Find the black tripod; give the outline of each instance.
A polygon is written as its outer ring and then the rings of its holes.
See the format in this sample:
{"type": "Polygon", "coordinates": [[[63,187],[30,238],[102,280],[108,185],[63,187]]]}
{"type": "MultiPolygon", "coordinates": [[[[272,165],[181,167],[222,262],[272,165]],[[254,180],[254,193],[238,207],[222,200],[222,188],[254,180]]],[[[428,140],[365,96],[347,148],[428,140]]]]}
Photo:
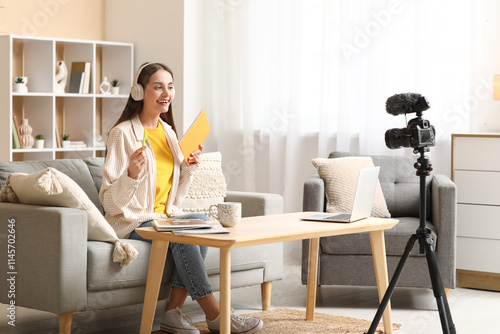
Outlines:
{"type": "Polygon", "coordinates": [[[374,334],[384,311],[390,299],[409,257],[416,240],[419,241],[421,254],[425,253],[429,270],[434,295],[436,299],[443,333],[450,334],[455,334],[456,330],[454,325],[441,278],[433,245],[433,240],[431,236],[431,232],[426,226],[426,178],[432,170],[432,166],[429,160],[425,155],[425,151],[429,150],[425,147],[415,148],[415,153],[421,153],[415,164],[417,170],[416,174],[420,177],[420,207],[419,209],[420,225],[415,234],[412,235],[409,240],[386,292],[383,298],[367,334],[374,334]]]}

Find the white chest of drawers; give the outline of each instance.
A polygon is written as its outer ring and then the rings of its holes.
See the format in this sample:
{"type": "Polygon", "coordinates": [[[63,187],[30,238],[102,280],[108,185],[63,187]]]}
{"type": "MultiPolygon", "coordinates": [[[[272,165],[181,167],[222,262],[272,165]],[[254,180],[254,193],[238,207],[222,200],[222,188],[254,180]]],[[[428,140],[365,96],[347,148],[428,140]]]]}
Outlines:
{"type": "Polygon", "coordinates": [[[459,286],[493,290],[500,291],[500,134],[452,134],[452,179],[457,185],[458,212],[457,243],[457,273],[459,286]]]}

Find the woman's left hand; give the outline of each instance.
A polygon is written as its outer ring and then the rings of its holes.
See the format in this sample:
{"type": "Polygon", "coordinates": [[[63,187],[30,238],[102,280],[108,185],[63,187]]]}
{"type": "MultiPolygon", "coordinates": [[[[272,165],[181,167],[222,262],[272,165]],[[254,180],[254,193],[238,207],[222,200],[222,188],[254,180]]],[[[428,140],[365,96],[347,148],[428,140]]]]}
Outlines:
{"type": "Polygon", "coordinates": [[[199,149],[191,153],[188,159],[189,164],[192,164],[197,165],[200,163],[201,159],[200,160],[200,155],[203,149],[203,145],[199,145],[199,149]]]}

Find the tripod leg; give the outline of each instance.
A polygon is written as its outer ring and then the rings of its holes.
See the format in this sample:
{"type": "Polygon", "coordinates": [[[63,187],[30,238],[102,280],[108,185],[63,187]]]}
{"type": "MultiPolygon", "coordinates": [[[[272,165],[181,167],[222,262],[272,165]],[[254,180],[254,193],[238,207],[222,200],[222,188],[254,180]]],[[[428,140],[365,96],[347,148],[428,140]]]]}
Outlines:
{"type": "Polygon", "coordinates": [[[433,241],[430,235],[426,235],[424,243],[425,243],[426,255],[431,281],[433,289],[434,295],[436,299],[443,332],[444,333],[456,334],[456,329],[452,319],[451,313],[441,278],[433,245],[433,241]]]}
{"type": "Polygon", "coordinates": [[[368,334],[374,334],[387,305],[388,304],[408,259],[415,243],[418,238],[416,234],[413,234],[408,241],[404,252],[400,260],[388,287],[381,302],[374,318],[368,331],[368,334]]]}

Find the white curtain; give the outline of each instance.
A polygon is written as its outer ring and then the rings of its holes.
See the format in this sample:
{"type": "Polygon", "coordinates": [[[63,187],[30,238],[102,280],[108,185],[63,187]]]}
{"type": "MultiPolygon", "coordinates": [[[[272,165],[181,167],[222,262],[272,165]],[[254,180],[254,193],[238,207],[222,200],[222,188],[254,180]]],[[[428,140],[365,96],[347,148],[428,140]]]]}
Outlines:
{"type": "MultiPolygon", "coordinates": [[[[385,147],[384,134],[387,129],[406,127],[404,115],[394,117],[385,112],[385,100],[394,94],[412,92],[425,95],[433,106],[423,114],[436,128],[437,144],[429,154],[436,173],[450,174],[450,133],[468,131],[470,56],[470,0],[451,1],[415,0],[404,1],[324,0],[204,0],[204,76],[213,139],[223,155],[223,166],[229,189],[278,193],[284,196],[286,212],[301,211],[303,182],[315,171],[310,159],[328,156],[329,152],[336,150],[367,154],[412,154],[410,149],[390,150],[385,147]]],[[[416,116],[409,113],[408,120],[416,116]]]]}

